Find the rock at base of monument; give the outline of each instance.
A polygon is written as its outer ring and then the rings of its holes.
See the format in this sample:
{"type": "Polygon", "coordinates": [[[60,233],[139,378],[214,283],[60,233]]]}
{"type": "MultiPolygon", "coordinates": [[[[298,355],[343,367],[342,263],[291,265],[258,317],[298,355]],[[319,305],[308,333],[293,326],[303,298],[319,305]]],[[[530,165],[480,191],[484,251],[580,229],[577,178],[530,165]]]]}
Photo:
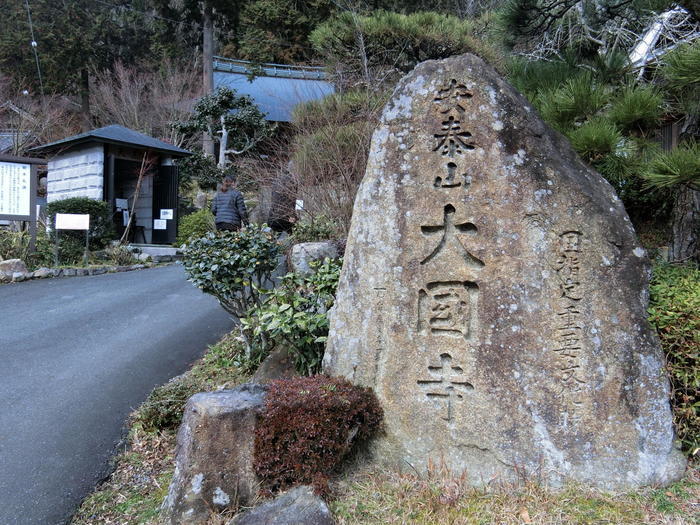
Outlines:
{"type": "Polygon", "coordinates": [[[189,399],[186,406],[182,424],[178,432],[175,466],[175,472],[167,497],[162,506],[162,516],[168,524],[205,524],[209,518],[211,511],[235,510],[241,505],[245,506],[254,504],[260,484],[253,469],[254,432],[258,415],[263,409],[266,387],[256,384],[248,383],[231,390],[196,394],[189,399]]]}
{"type": "Polygon", "coordinates": [[[675,445],[663,352],[647,321],[649,262],[619,198],[609,183],[581,161],[564,137],[547,127],[529,103],[480,58],[466,55],[421,63],[398,84],[374,134],[365,176],[358,190],[323,363],[324,372],[374,389],[384,411],[384,458],[403,468],[426,472],[430,464],[441,465],[458,476],[464,473],[473,484],[516,480],[521,474],[554,486],[570,480],[611,490],[670,483],[683,475],[685,460],[675,445]]]}
{"type": "Polygon", "coordinates": [[[326,258],[333,259],[339,257],[337,246],[332,241],[325,241],[321,242],[312,242],[295,244],[292,248],[290,258],[290,264],[292,271],[301,275],[308,275],[314,273],[309,264],[314,261],[322,261],[326,258]]]}
{"type": "Polygon", "coordinates": [[[281,379],[288,379],[299,375],[294,366],[294,362],[287,348],[277,347],[270,352],[270,353],[263,361],[251,379],[252,383],[265,384],[271,381],[281,379]]]}
{"type": "Polygon", "coordinates": [[[301,486],[293,489],[238,516],[228,523],[228,525],[334,525],[335,521],[328,507],[322,498],[314,494],[313,488],[309,486],[301,486]]]}

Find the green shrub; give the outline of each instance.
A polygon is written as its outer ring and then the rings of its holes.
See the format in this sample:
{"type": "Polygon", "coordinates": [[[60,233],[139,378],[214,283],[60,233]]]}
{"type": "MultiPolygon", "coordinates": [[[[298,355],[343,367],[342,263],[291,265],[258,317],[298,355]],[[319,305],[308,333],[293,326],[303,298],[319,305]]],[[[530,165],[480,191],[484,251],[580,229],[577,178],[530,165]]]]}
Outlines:
{"type": "Polygon", "coordinates": [[[624,132],[637,131],[646,131],[657,127],[664,113],[663,98],[657,89],[651,86],[626,86],[614,101],[608,115],[611,121],[619,126],[624,132]]]}
{"type": "MultiPolygon", "coordinates": [[[[93,251],[102,249],[115,235],[110,206],[105,202],[83,197],[75,197],[49,203],[47,207],[48,223],[53,227],[55,223],[55,217],[56,213],[85,214],[90,214],[89,247],[93,251]]],[[[61,230],[59,234],[59,259],[62,264],[74,264],[80,262],[83,258],[85,243],[85,231],[61,230]]],[[[55,241],[56,230],[52,229],[51,242],[55,241]]]]}
{"type": "Polygon", "coordinates": [[[254,467],[266,490],[273,493],[294,485],[312,483],[320,490],[327,488],[328,477],[337,471],[355,443],[364,441],[380,428],[383,411],[371,389],[355,386],[343,379],[319,375],[272,382],[265,401],[265,407],[255,433],[254,467]]]}
{"type": "Polygon", "coordinates": [[[657,265],[654,269],[650,292],[649,320],[656,329],[667,357],[667,366],[670,377],[672,390],[672,405],[676,430],[684,450],[692,456],[700,451],[700,269],[692,266],[657,265]]]}
{"type": "Polygon", "coordinates": [[[594,163],[602,161],[605,156],[615,153],[618,147],[623,141],[622,135],[616,127],[611,123],[603,119],[596,119],[587,122],[578,128],[568,134],[570,140],[572,145],[577,152],[584,160],[594,163]]]}
{"type": "Polygon", "coordinates": [[[209,233],[203,237],[190,242],[183,251],[184,267],[190,281],[205,292],[216,297],[224,309],[238,319],[243,318],[254,305],[260,304],[261,296],[258,286],[265,285],[277,265],[279,249],[274,233],[266,226],[251,225],[242,231],[209,233]]]}
{"type": "Polygon", "coordinates": [[[292,244],[329,240],[338,235],[338,226],[336,222],[324,215],[305,221],[298,222],[294,226],[291,235],[291,240],[292,244]]]}
{"type": "Polygon", "coordinates": [[[320,372],[329,325],[327,314],[334,302],[342,261],[325,258],[323,262],[317,261],[310,264],[313,274],[303,276],[295,273],[288,274],[282,278],[279,286],[266,297],[262,305],[253,308],[242,322],[245,328],[257,338],[256,344],[258,348],[278,344],[287,348],[294,359],[295,369],[304,376],[320,372]]]}
{"type": "Polygon", "coordinates": [[[124,245],[117,245],[113,246],[110,246],[105,249],[105,255],[112,264],[120,266],[135,264],[137,260],[133,253],[124,245]]]}
{"type": "Polygon", "coordinates": [[[27,230],[19,231],[14,231],[7,229],[0,229],[0,261],[10,259],[20,259],[25,262],[29,270],[44,266],[51,266],[53,258],[53,247],[44,229],[39,227],[37,232],[36,243],[36,249],[34,253],[30,253],[30,234],[27,230]]]}
{"type": "Polygon", "coordinates": [[[184,245],[191,239],[203,237],[208,233],[215,231],[214,216],[208,208],[204,208],[191,214],[181,217],[178,223],[178,235],[176,243],[180,246],[184,245]]]}

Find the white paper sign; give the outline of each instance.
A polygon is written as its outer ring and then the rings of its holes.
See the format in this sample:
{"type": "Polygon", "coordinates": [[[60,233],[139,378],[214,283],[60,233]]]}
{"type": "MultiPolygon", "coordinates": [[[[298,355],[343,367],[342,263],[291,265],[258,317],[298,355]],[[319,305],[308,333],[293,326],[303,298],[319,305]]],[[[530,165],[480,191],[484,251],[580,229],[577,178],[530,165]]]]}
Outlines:
{"type": "Polygon", "coordinates": [[[89,230],[90,216],[89,214],[65,214],[57,213],[56,215],[55,226],[57,230],[89,230]]]}
{"type": "Polygon", "coordinates": [[[302,200],[296,200],[295,206],[295,210],[300,211],[304,209],[304,201],[302,200]]]}
{"type": "Polygon", "coordinates": [[[174,217],[174,213],[173,209],[161,209],[160,212],[160,219],[163,220],[172,220],[174,217]]]}
{"type": "Polygon", "coordinates": [[[122,212],[123,220],[123,226],[127,227],[129,220],[129,213],[128,211],[124,211],[122,212]]]}
{"type": "Polygon", "coordinates": [[[116,199],[115,200],[115,205],[118,210],[127,210],[128,208],[128,200],[126,199],[122,199],[118,198],[116,199]]]}
{"type": "Polygon", "coordinates": [[[166,220],[158,219],[154,219],[153,224],[153,229],[156,230],[166,230],[167,228],[167,222],[166,220]]]}
{"type": "Polygon", "coordinates": [[[0,162],[0,214],[24,216],[29,216],[31,211],[31,183],[30,185],[31,170],[30,165],[5,162],[0,162]]]}

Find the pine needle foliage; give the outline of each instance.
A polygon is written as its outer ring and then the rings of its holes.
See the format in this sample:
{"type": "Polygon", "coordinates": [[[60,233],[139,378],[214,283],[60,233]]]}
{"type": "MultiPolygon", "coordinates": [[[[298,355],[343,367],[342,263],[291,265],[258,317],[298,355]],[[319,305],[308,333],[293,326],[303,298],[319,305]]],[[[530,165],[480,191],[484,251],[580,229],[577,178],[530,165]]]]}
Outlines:
{"type": "Polygon", "coordinates": [[[598,84],[594,81],[592,74],[584,72],[566,81],[559,87],[541,93],[536,102],[544,118],[561,130],[565,130],[596,115],[606,104],[609,98],[609,90],[605,87],[598,84]]]}
{"type": "Polygon", "coordinates": [[[700,143],[693,141],[684,144],[672,151],[658,154],[652,160],[643,176],[647,183],[647,187],[661,188],[684,184],[696,190],[700,190],[700,143]]]}
{"type": "Polygon", "coordinates": [[[644,132],[654,129],[658,126],[664,113],[663,96],[654,86],[628,85],[621,90],[610,108],[609,115],[611,121],[618,125],[622,131],[627,132],[639,131],[644,132]]]}
{"type": "Polygon", "coordinates": [[[680,113],[695,115],[700,114],[700,39],[693,43],[680,46],[664,57],[661,73],[675,101],[676,110],[680,113]]]}
{"type": "Polygon", "coordinates": [[[623,140],[621,133],[612,123],[605,119],[599,118],[587,122],[573,131],[568,135],[572,145],[574,148],[584,160],[594,163],[601,160],[606,156],[614,153],[623,140]]]}
{"type": "Polygon", "coordinates": [[[413,69],[418,63],[430,59],[440,59],[468,52],[474,53],[497,68],[501,67],[502,60],[500,54],[476,35],[477,31],[472,21],[434,12],[420,12],[407,15],[388,11],[377,11],[368,16],[362,16],[346,11],[317,27],[310,36],[310,41],[318,54],[336,71],[341,71],[344,78],[361,78],[373,84],[394,80],[413,69]]]}

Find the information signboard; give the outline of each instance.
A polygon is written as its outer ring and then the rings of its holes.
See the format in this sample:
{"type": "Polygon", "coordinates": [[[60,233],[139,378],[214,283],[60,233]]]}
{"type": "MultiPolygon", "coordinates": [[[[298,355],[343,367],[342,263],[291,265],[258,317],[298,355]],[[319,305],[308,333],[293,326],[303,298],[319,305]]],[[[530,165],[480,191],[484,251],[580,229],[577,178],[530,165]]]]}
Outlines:
{"type": "Polygon", "coordinates": [[[20,220],[27,220],[31,218],[32,214],[32,172],[30,164],[25,164],[9,162],[0,162],[0,215],[9,216],[13,216],[20,220]]]}

